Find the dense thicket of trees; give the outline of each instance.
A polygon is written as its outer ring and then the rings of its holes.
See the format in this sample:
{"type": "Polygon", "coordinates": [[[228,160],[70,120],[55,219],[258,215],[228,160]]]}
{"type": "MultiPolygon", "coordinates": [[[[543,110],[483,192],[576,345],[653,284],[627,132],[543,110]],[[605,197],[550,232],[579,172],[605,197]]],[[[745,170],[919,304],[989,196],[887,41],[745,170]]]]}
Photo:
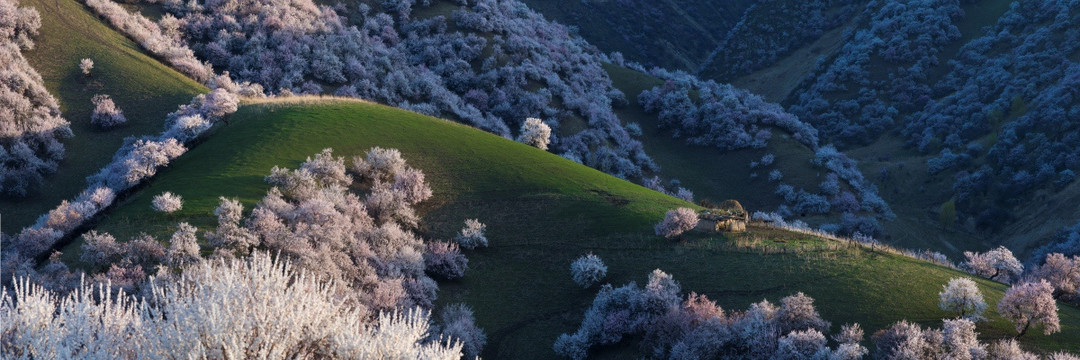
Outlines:
{"type": "Polygon", "coordinates": [[[65,149],[59,139],[72,136],[69,122],[62,118],[57,101],[47,91],[40,76],[20,53],[34,47],[32,36],[36,35],[41,24],[38,12],[32,8],[20,7],[17,0],[0,0],[0,196],[24,196],[42,182],[44,176],[55,172],[64,155],[65,149]]]}
{"type": "Polygon", "coordinates": [[[910,143],[922,151],[930,153],[951,151],[985,157],[987,167],[966,166],[961,162],[954,186],[958,210],[989,226],[1001,218],[992,211],[1003,203],[1007,206],[1027,197],[1035,189],[1057,190],[1072,182],[1080,162],[1080,124],[1076,105],[1080,102],[1076,90],[1080,82],[1080,65],[1068,56],[1080,50],[1080,30],[1073,26],[1077,4],[1070,1],[1019,1],[982,37],[971,41],[962,48],[955,61],[950,62],[950,71],[933,89],[942,96],[913,115],[904,131],[910,143]],[[986,144],[976,141],[991,133],[995,141],[986,144]]]}
{"type": "Polygon", "coordinates": [[[1032,256],[1027,263],[1042,263],[1049,254],[1054,253],[1061,253],[1067,256],[1073,256],[1080,255],[1080,221],[1076,224],[1065,227],[1059,231],[1057,237],[1034,251],[1032,256]]]}
{"type": "MultiPolygon", "coordinates": [[[[130,37],[148,51],[164,61],[182,73],[201,82],[206,82],[215,74],[210,64],[198,60],[192,50],[185,46],[177,36],[163,32],[162,28],[150,20],[138,14],[128,12],[125,8],[118,4],[109,0],[87,0],[85,4],[111,24],[130,37]]],[[[89,75],[88,69],[83,71],[89,75]]],[[[170,21],[165,19],[164,23],[170,21]]]]}
{"type": "Polygon", "coordinates": [[[865,16],[869,25],[854,33],[833,59],[820,63],[817,72],[796,98],[790,110],[819,129],[828,138],[844,146],[869,143],[898,124],[899,112],[922,108],[931,98],[931,87],[926,84],[928,71],[941,62],[937,56],[943,46],[960,38],[960,32],[954,23],[964,16],[959,0],[925,0],[898,2],[875,0],[868,4],[865,16]]]}
{"type": "MultiPolygon", "coordinates": [[[[155,31],[189,43],[195,52],[239,80],[264,85],[273,94],[327,92],[373,99],[425,113],[456,118],[509,138],[516,123],[522,124],[517,138],[539,146],[550,128],[550,149],[574,160],[621,177],[635,178],[656,167],[611,111],[612,103],[625,102],[625,96],[614,89],[599,63],[605,57],[557,24],[552,24],[517,2],[480,1],[463,6],[449,18],[412,19],[412,1],[330,9],[305,2],[271,2],[229,1],[211,6],[175,1],[162,2],[175,16],[164,17],[155,31]],[[564,121],[585,121],[585,130],[571,135],[555,136],[564,121]],[[476,32],[496,34],[491,39],[477,36],[476,32]]],[[[756,96],[725,85],[701,81],[685,74],[654,70],[654,75],[671,80],[665,88],[654,89],[638,97],[692,143],[731,149],[764,146],[774,126],[792,133],[796,139],[816,149],[817,135],[813,127],[756,96]],[[703,95],[699,106],[689,99],[688,87],[703,95]]],[[[860,210],[851,194],[858,194],[866,211],[892,216],[871,188],[860,183],[853,193],[832,194],[833,200],[809,192],[792,198],[787,207],[801,214],[837,211],[862,220],[840,224],[860,225],[863,231],[878,231],[875,220],[853,215],[860,210]]],[[[688,190],[672,194],[691,201],[694,195],[688,190]]],[[[202,123],[196,118],[185,118],[185,123],[197,128],[202,123]]],[[[841,226],[840,231],[853,232],[854,226],[841,226]]]]}
{"type": "MultiPolygon", "coordinates": [[[[366,167],[366,173],[348,173],[344,157],[334,157],[329,148],[302,163],[296,170],[275,167],[265,181],[275,187],[245,216],[242,206],[234,200],[224,199],[215,213],[218,218],[218,228],[206,236],[218,257],[245,256],[255,249],[265,249],[289,258],[298,267],[311,274],[333,278],[343,287],[366,290],[367,296],[359,299],[367,308],[378,310],[431,306],[437,286],[425,273],[425,265],[439,265],[425,260],[424,254],[430,248],[410,230],[416,224],[416,216],[412,206],[431,196],[430,190],[422,197],[409,197],[409,187],[399,186],[410,173],[419,172],[403,162],[396,168],[366,167]],[[361,194],[349,190],[352,185],[366,189],[361,194]],[[382,180],[393,179],[393,183],[382,180]]],[[[421,177],[419,187],[427,188],[421,177]]],[[[379,157],[369,152],[367,159],[379,157]]]]}
{"type": "Polygon", "coordinates": [[[656,69],[651,72],[665,81],[664,85],[647,90],[638,95],[638,100],[647,111],[658,114],[661,128],[672,130],[674,137],[685,137],[688,143],[696,145],[713,146],[728,150],[747,148],[763,148],[771,137],[770,129],[774,127],[790,133],[798,141],[812,148],[816,148],[818,141],[817,130],[786,111],[779,105],[767,102],[760,97],[727,84],[719,84],[712,80],[704,81],[683,72],[669,72],[656,69]]]}
{"type": "Polygon", "coordinates": [[[283,260],[259,253],[245,260],[208,261],[185,267],[182,276],[157,278],[145,298],[133,297],[125,293],[113,294],[108,287],[88,285],[68,294],[57,294],[23,279],[16,282],[13,292],[0,291],[0,332],[5,334],[3,350],[5,358],[43,358],[156,359],[189,357],[212,358],[287,358],[296,357],[461,359],[463,346],[460,341],[432,336],[429,332],[429,312],[419,309],[379,313],[373,320],[365,307],[347,299],[349,295],[336,292],[332,283],[303,273],[283,260]]]}
{"type": "MultiPolygon", "coordinates": [[[[648,282],[643,288],[633,283],[616,288],[606,285],[600,290],[592,305],[586,312],[580,328],[574,333],[561,335],[555,343],[556,353],[577,360],[586,357],[590,348],[600,345],[620,342],[625,337],[641,338],[643,347],[655,356],[683,359],[724,358],[733,356],[744,358],[771,358],[775,356],[794,359],[820,355],[828,356],[832,351],[825,347],[826,339],[821,332],[828,330],[829,322],[823,320],[814,308],[813,299],[801,293],[782,299],[779,308],[768,301],[754,304],[745,312],[725,312],[714,301],[693,292],[684,298],[679,284],[669,275],[658,269],[650,273],[648,282]]],[[[845,351],[862,354],[866,352],[858,343],[862,334],[844,345],[857,348],[845,351]]]]}

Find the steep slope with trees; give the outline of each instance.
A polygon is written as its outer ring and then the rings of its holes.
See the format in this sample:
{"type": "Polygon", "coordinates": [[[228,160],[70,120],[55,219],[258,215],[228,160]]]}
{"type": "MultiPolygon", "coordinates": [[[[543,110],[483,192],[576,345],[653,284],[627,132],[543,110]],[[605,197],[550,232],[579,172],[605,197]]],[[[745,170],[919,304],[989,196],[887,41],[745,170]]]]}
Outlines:
{"type": "Polygon", "coordinates": [[[36,218],[64,200],[72,198],[86,187],[86,177],[92,175],[109,162],[125,137],[157,133],[162,129],[166,114],[181,104],[187,103],[195,94],[206,91],[205,87],[160,63],[141,51],[138,46],[102,22],[77,2],[68,0],[56,1],[24,0],[20,5],[34,7],[41,15],[41,28],[34,38],[35,48],[24,52],[24,56],[41,75],[45,88],[56,97],[61,111],[69,122],[74,136],[64,141],[65,156],[54,175],[46,176],[39,186],[39,191],[33,191],[22,197],[0,196],[0,213],[4,214],[4,232],[11,233],[34,222],[36,218]],[[91,116],[94,108],[91,97],[106,92],[124,112],[128,123],[108,131],[101,131],[92,124],[91,116]],[[80,60],[90,58],[95,63],[89,76],[80,70],[80,60]]]}
{"type": "Polygon", "coordinates": [[[936,236],[942,249],[984,247],[1003,243],[1025,254],[1049,240],[1066,222],[1047,220],[1053,218],[1073,219],[1080,215],[1074,208],[1043,200],[1049,197],[1073,197],[1075,165],[1068,155],[1073,152],[1075,132],[1067,115],[1076,102],[1067,90],[1073,75],[1076,31],[1063,25],[1076,18],[1075,4],[1067,2],[962,2],[919,2],[906,7],[870,3],[865,24],[835,56],[820,64],[819,70],[791,100],[791,110],[819,127],[828,139],[836,141],[867,165],[867,172],[881,174],[877,179],[888,199],[895,199],[908,222],[895,228],[905,238],[936,236]],[[936,216],[944,232],[916,235],[912,219],[931,220],[936,216]],[[868,34],[885,30],[891,35],[880,42],[868,34]],[[923,183],[916,189],[897,187],[901,183],[923,183]],[[989,236],[995,239],[989,243],[976,239],[989,236]],[[934,36],[926,37],[926,29],[935,29],[934,36]],[[875,89],[890,89],[888,95],[875,89]]]}

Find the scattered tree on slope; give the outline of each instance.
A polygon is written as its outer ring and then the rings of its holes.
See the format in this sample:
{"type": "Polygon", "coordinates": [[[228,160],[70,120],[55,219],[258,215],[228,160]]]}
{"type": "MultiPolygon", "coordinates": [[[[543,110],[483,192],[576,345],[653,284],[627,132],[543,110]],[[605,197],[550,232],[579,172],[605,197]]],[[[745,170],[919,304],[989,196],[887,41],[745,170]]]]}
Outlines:
{"type": "Polygon", "coordinates": [[[1043,279],[1038,282],[1027,282],[1012,286],[998,304],[998,311],[1004,317],[1014,322],[1018,333],[1017,338],[1022,337],[1032,325],[1043,325],[1043,332],[1047,335],[1061,331],[1057,305],[1052,295],[1053,287],[1043,279]]]}
{"type": "Polygon", "coordinates": [[[984,253],[980,253],[967,251],[963,253],[967,259],[963,265],[966,270],[976,275],[986,278],[1004,282],[1009,282],[1018,278],[1023,272],[1024,267],[1015,257],[1011,251],[1003,246],[988,251],[984,253]]]}
{"type": "Polygon", "coordinates": [[[665,214],[665,218],[655,226],[655,233],[666,238],[673,238],[679,236],[685,232],[690,230],[697,226],[699,219],[697,214],[693,209],[687,208],[677,208],[679,209],[670,210],[665,214]]]}
{"type": "Polygon", "coordinates": [[[583,287],[587,288],[602,280],[606,276],[608,268],[599,257],[591,253],[580,257],[571,263],[570,270],[574,282],[583,287]]]}
{"type": "Polygon", "coordinates": [[[940,300],[938,305],[942,310],[957,313],[960,317],[974,321],[978,321],[982,319],[982,315],[986,308],[986,304],[975,282],[967,278],[952,278],[948,284],[943,286],[944,290],[939,293],[940,300]]]}
{"type": "Polygon", "coordinates": [[[94,105],[94,109],[91,116],[91,124],[103,129],[108,129],[128,122],[122,111],[114,102],[109,95],[99,94],[93,97],[91,101],[94,105]]]}

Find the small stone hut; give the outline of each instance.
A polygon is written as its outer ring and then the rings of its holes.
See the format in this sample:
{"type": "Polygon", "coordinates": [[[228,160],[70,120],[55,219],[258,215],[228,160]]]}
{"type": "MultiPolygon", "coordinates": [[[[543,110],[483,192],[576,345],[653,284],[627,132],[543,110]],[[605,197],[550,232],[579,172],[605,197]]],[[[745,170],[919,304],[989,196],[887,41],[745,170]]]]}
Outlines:
{"type": "Polygon", "coordinates": [[[705,210],[699,213],[699,220],[698,229],[703,231],[724,232],[742,232],[746,231],[746,227],[749,220],[749,214],[737,200],[726,200],[717,207],[712,209],[705,210]]]}

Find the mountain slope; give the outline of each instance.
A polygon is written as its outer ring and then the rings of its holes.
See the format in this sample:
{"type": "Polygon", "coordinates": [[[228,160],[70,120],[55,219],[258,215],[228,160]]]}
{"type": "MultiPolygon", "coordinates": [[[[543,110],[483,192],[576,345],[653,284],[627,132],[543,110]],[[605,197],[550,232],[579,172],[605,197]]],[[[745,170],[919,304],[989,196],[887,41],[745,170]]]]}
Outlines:
{"type": "MultiPolygon", "coordinates": [[[[881,136],[867,144],[850,145],[845,151],[858,160],[864,173],[871,176],[898,215],[898,220],[884,225],[896,244],[913,248],[931,248],[957,259],[964,250],[982,250],[1004,244],[1026,260],[1031,251],[1079,216],[1073,207],[1057,202],[1053,198],[1068,198],[1075,187],[1050,184],[1058,176],[1044,176],[1052,181],[1019,187],[1008,169],[1024,169],[1033,174],[1046,156],[1037,161],[1025,158],[1020,163],[1003,166],[990,152],[999,138],[1015,137],[1005,124],[1016,122],[1024,113],[1024,98],[1008,98],[1003,112],[991,106],[969,105],[980,111],[947,111],[948,104],[977,104],[985,97],[994,98],[996,91],[987,86],[965,86],[965,92],[950,88],[955,68],[985,66],[969,55],[985,47],[990,54],[1006,53],[1014,46],[988,45],[983,37],[993,38],[993,34],[1004,33],[1026,36],[1035,29],[1049,30],[1049,23],[1036,21],[1031,27],[1001,32],[995,28],[1016,19],[1015,13],[1029,14],[1009,7],[1023,8],[1056,5],[1050,3],[989,0],[959,3],[962,14],[952,24],[956,30],[953,40],[934,46],[932,61],[936,65],[927,67],[917,83],[926,88],[929,101],[926,106],[905,106],[901,99],[905,91],[893,90],[885,101],[897,110],[894,122],[876,134],[881,136]],[[978,170],[994,185],[975,191],[965,188],[978,170]],[[942,224],[940,210],[948,203],[955,204],[958,216],[942,224]],[[978,134],[977,138],[945,139],[951,133],[978,134]],[[939,134],[924,144],[916,134],[939,134]],[[952,148],[959,160],[949,158],[941,148],[952,148]],[[950,117],[962,121],[967,130],[959,131],[950,117]],[[994,171],[984,170],[983,165],[990,166],[994,171]],[[965,101],[950,99],[966,97],[965,101]]],[[[814,83],[834,75],[828,69],[845,56],[841,51],[823,56],[825,62],[795,85],[790,81],[772,84],[757,82],[755,91],[770,92],[769,88],[796,89],[789,93],[786,105],[806,120],[813,122],[815,117],[830,116],[843,106],[828,106],[825,112],[805,113],[798,110],[807,94],[814,91],[814,83]]],[[[891,89],[889,83],[903,77],[906,65],[885,60],[876,52],[863,67],[874,84],[867,89],[891,89]]],[[[858,109],[873,109],[872,103],[856,93],[859,86],[847,81],[848,91],[832,92],[823,98],[835,104],[859,102],[858,109]]],[[[786,59],[772,67],[750,75],[742,80],[770,73],[796,73],[798,65],[786,59]]],[[[993,79],[989,83],[1006,83],[993,65],[973,72],[976,78],[993,79]]],[[[878,26],[864,18],[848,31],[854,33],[878,26]]],[[[1031,158],[1047,153],[1043,148],[1026,143],[1031,158]]],[[[1035,78],[1022,82],[1029,92],[1041,91],[1035,78]]],[[[1007,56],[1006,64],[1039,56],[1007,56]]],[[[1051,139],[1064,137],[1073,130],[1060,130],[1050,133],[1051,139]]],[[[1005,68],[1038,68],[1032,65],[1016,63],[1005,68]]],[[[841,119],[827,119],[826,127],[841,123],[841,119]]],[[[849,36],[847,46],[860,42],[849,36]]],[[[1069,153],[1063,149],[1050,154],[1069,153]]],[[[832,140],[841,140],[842,136],[831,136],[832,140]]],[[[1046,74],[1057,70],[1044,68],[1046,74]]]]}
{"type": "MultiPolygon", "coordinates": [[[[558,334],[576,328],[596,289],[580,289],[570,280],[569,262],[588,251],[599,255],[610,266],[607,280],[614,284],[643,279],[654,267],[667,271],[688,290],[705,294],[730,310],[746,308],[748,304],[766,297],[772,301],[801,290],[816,299],[821,314],[836,325],[858,321],[870,332],[903,318],[934,326],[947,314],[937,309],[937,293],[949,278],[964,275],[957,271],[892,254],[852,248],[808,236],[755,226],[746,235],[689,235],[684,242],[667,241],[653,235],[651,227],[667,209],[688,204],[536,149],[455,123],[384,106],[352,100],[306,100],[300,97],[246,105],[204,142],[161,171],[155,179],[123,201],[96,228],[125,238],[143,230],[160,238],[174,230],[176,222],[187,221],[208,231],[219,196],[237,197],[249,207],[269,189],[262,179],[274,165],[292,167],[325,147],[334,147],[336,155],[351,157],[373,146],[399,148],[410,164],[424,171],[436,197],[421,204],[424,215],[420,231],[429,239],[450,239],[468,217],[486,222],[492,247],[466,252],[471,264],[463,281],[441,283],[440,304],[463,301],[471,305],[489,337],[485,358],[553,358],[552,344],[558,334]],[[151,197],[167,190],[185,197],[184,209],[171,215],[150,211],[151,197]]],[[[1080,310],[1062,306],[1062,333],[1049,336],[1030,334],[1023,339],[1027,347],[1080,349],[1080,310]]],[[[1012,327],[991,311],[989,323],[980,323],[978,331],[987,337],[998,338],[1012,334],[1012,327]]],[[[978,280],[992,307],[1006,287],[1001,284],[978,280]]],[[[601,349],[600,356],[619,358],[639,356],[631,346],[601,349]]],[[[77,255],[78,243],[65,250],[69,258],[77,255]]]]}
{"type": "Polygon", "coordinates": [[[717,1],[679,0],[652,1],[648,0],[616,1],[560,1],[527,0],[522,1],[549,19],[577,27],[581,36],[606,52],[619,51],[630,60],[672,69],[694,70],[704,62],[711,51],[724,40],[724,35],[737,23],[744,13],[756,0],[717,1]]]}
{"type": "Polygon", "coordinates": [[[206,89],[201,85],[166,66],[141,51],[138,45],[111,29],[74,0],[23,0],[21,6],[33,6],[41,15],[42,26],[35,40],[35,49],[23,53],[41,75],[47,88],[59,101],[63,115],[70,123],[75,136],[64,141],[67,150],[64,160],[56,174],[48,176],[37,192],[21,199],[0,199],[0,212],[4,219],[4,231],[10,233],[30,224],[40,215],[55,207],[61,200],[72,198],[85,188],[85,177],[93,174],[110,161],[113,155],[123,142],[123,137],[157,133],[162,130],[166,114],[206,89]],[[89,123],[93,106],[90,100],[95,94],[109,94],[129,120],[126,124],[108,131],[95,130],[89,123]],[[84,76],[77,67],[82,58],[91,58],[95,64],[91,77],[84,76]]]}
{"type": "MultiPolygon", "coordinates": [[[[748,9],[739,21],[737,25],[724,34],[724,39],[700,68],[700,75],[730,83],[740,76],[749,74],[756,70],[767,67],[784,57],[800,57],[791,51],[824,38],[836,36],[835,29],[857,17],[866,3],[862,0],[822,0],[793,2],[782,0],[760,0],[748,9]]],[[[815,54],[822,50],[829,51],[826,47],[810,46],[815,54]]],[[[813,65],[813,58],[805,65],[813,65]]]]}
{"type": "MultiPolygon", "coordinates": [[[[901,247],[934,249],[956,259],[966,250],[982,251],[1004,243],[1026,261],[1031,253],[1080,216],[1070,199],[1076,197],[1078,185],[1065,182],[1070,178],[1055,157],[1073,152],[1067,150],[1045,151],[1053,146],[1060,148],[1060,139],[1074,132],[1071,128],[1048,131],[1037,128],[1011,131],[1007,124],[1016,123],[1036,105],[1035,93],[1044,92],[1034,76],[1026,83],[1030,89],[1019,91],[1026,97],[1007,98],[996,111],[992,106],[970,106],[953,117],[968,123],[969,130],[939,131],[926,150],[920,150],[917,139],[899,132],[920,117],[931,117],[944,106],[909,109],[892,100],[893,95],[880,96],[897,109],[894,122],[876,134],[881,136],[867,144],[851,144],[843,150],[858,162],[863,173],[874,182],[898,216],[895,221],[883,222],[885,239],[901,247]],[[1004,166],[1000,160],[1010,147],[1000,145],[996,155],[989,152],[1000,139],[1019,138],[1025,146],[1027,156],[1009,156],[1020,160],[1004,166]],[[950,164],[939,152],[948,133],[980,133],[975,140],[964,139],[951,150],[962,159],[950,164]],[[977,191],[966,189],[985,164],[994,169],[977,191]],[[941,209],[950,202],[956,206],[958,216],[942,224],[941,209]],[[1042,163],[1054,163],[1056,172],[1036,176],[1042,163]],[[946,165],[946,169],[930,171],[929,162],[946,165]],[[1003,169],[1026,170],[1018,176],[1003,169]],[[1041,130],[1050,141],[1037,141],[1041,130]],[[1043,179],[1041,183],[1024,182],[1032,178],[1043,179]]],[[[1019,47],[1000,44],[991,46],[979,38],[1001,33],[1024,37],[1038,30],[1053,29],[1050,21],[1033,20],[1004,33],[994,29],[1004,23],[1019,22],[1034,11],[1014,11],[1009,8],[1067,7],[1072,5],[1034,1],[983,0],[958,2],[962,14],[952,22],[957,31],[953,40],[934,46],[935,65],[926,67],[919,84],[927,84],[932,101],[947,104],[978,103],[984,95],[970,96],[978,88],[992,98],[998,94],[987,86],[967,86],[964,92],[954,91],[945,79],[959,65],[983,66],[969,54],[985,46],[987,55],[1007,68],[1045,69],[1047,74],[1062,70],[1029,65],[1016,65],[1020,59],[1045,58],[1041,55],[1009,55],[1008,50],[1019,47]],[[973,102],[950,99],[980,97],[973,102]]],[[[864,13],[853,16],[847,23],[822,34],[818,39],[800,46],[771,65],[732,80],[733,84],[782,103],[807,122],[814,118],[791,107],[821,79],[836,76],[827,70],[843,55],[842,47],[857,42],[853,34],[873,28],[871,18],[887,2],[875,1],[864,13]]],[[[871,105],[859,95],[857,81],[843,82],[846,91],[829,92],[822,98],[833,104],[824,108],[820,131],[841,122],[827,116],[843,108],[873,113],[871,105]],[[860,106],[847,106],[858,100],[860,106]]],[[[890,81],[904,74],[906,65],[888,62],[875,52],[863,66],[872,84],[866,89],[894,89],[890,81]]],[[[993,65],[971,72],[991,83],[1006,83],[993,65]]],[[[744,19],[754,27],[776,27],[768,16],[744,19]]],[[[915,127],[907,132],[949,127],[947,121],[929,121],[926,129],[915,127]]],[[[1053,39],[1052,45],[1026,46],[1028,52],[1072,43],[1053,39]]],[[[931,26],[903,25],[914,29],[911,41],[931,26]]],[[[765,13],[777,11],[761,1],[754,9],[765,13]]],[[[1060,54],[1060,64],[1070,64],[1075,55],[1060,54]]],[[[718,72],[705,70],[700,74],[724,80],[718,72]]],[[[824,135],[823,144],[837,140],[839,136],[824,135]]],[[[1074,9],[1061,13],[1075,20],[1074,9]]],[[[1053,113],[1057,104],[1046,105],[1047,113],[1053,113]]],[[[1071,100],[1066,94],[1049,98],[1071,100]]],[[[1045,32],[1063,36],[1064,32],[1053,30],[1045,32]]],[[[1056,116],[1029,116],[1034,119],[1051,118],[1056,116]]],[[[1072,124],[1072,120],[1053,123],[1072,124]]],[[[914,21],[900,18],[899,23],[914,21]]]]}

